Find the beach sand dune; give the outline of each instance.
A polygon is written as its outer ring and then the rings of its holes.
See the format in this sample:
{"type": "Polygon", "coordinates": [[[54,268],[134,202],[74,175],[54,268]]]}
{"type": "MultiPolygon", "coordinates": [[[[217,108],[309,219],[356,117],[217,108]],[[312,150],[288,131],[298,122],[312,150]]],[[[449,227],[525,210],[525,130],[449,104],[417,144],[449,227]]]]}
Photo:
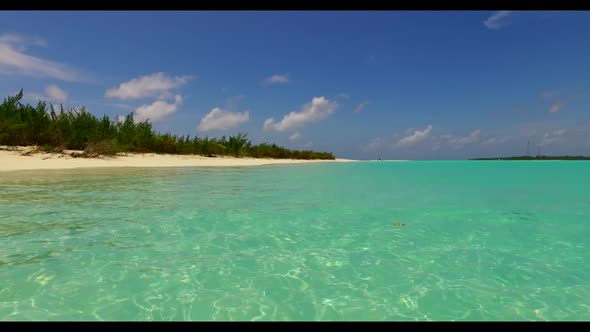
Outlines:
{"type": "Polygon", "coordinates": [[[208,167],[247,166],[252,166],[282,164],[314,163],[321,162],[348,162],[356,160],[347,159],[325,160],[304,160],[282,159],[248,158],[240,158],[220,156],[212,157],[189,155],[153,154],[154,153],[140,154],[132,153],[124,154],[113,157],[87,158],[73,157],[70,153],[82,151],[64,151],[64,153],[45,153],[41,152],[31,153],[33,147],[14,147],[0,146],[0,171],[27,170],[83,168],[114,167],[185,167],[204,166],[208,167]]]}

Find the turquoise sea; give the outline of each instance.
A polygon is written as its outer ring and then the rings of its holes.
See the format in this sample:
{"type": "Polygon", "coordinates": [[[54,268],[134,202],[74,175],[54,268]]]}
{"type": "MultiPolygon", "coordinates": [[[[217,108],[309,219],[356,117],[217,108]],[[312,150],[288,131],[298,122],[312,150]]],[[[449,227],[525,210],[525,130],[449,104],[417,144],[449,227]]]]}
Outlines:
{"type": "Polygon", "coordinates": [[[294,320],[453,321],[590,320],[590,162],[565,161],[427,161],[418,162],[360,162],[225,168],[97,169],[7,172],[0,173],[0,320],[294,320]]]}

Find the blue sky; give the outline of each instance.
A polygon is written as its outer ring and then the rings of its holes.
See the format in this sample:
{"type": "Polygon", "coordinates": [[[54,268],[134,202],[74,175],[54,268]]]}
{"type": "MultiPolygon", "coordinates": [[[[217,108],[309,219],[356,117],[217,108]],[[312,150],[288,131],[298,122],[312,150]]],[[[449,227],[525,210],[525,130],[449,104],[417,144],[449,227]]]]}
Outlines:
{"type": "Polygon", "coordinates": [[[395,11],[314,11],[124,12],[5,12],[0,12],[0,92],[4,97],[23,89],[27,103],[41,99],[76,108],[83,106],[98,116],[106,114],[114,118],[134,112],[137,119],[151,119],[156,130],[211,137],[246,132],[255,143],[270,141],[291,148],[334,152],[338,157],[366,159],[456,159],[524,154],[528,140],[534,152],[540,144],[544,154],[590,154],[590,12],[395,11]]]}

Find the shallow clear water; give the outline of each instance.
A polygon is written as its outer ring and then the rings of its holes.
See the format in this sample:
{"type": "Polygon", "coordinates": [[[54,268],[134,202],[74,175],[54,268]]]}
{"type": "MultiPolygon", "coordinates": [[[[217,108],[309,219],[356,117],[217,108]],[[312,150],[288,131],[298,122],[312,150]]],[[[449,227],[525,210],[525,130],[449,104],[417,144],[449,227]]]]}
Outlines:
{"type": "Polygon", "coordinates": [[[0,320],[590,320],[590,162],[462,162],[373,162],[269,166],[240,168],[107,169],[15,172],[0,173],[0,320]]]}

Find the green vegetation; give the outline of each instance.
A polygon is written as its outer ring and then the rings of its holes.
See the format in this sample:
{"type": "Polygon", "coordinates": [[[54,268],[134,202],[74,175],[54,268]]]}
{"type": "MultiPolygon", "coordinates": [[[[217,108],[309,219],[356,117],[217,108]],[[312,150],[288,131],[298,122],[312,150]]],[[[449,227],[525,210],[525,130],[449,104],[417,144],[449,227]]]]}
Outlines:
{"type": "Polygon", "coordinates": [[[503,157],[489,158],[485,158],[469,159],[472,160],[590,160],[590,157],[584,156],[514,156],[512,157],[503,157]]]}
{"type": "Polygon", "coordinates": [[[22,89],[16,96],[6,98],[0,106],[0,145],[24,146],[37,145],[42,151],[85,150],[81,156],[92,157],[103,155],[113,155],[122,152],[185,154],[194,154],[211,156],[222,155],[240,157],[295,159],[335,159],[334,154],[309,151],[290,150],[274,144],[263,143],[254,146],[245,134],[221,138],[195,137],[156,133],[148,121],[135,122],[131,113],[122,121],[113,121],[106,115],[99,119],[84,109],[64,111],[63,106],[58,113],[52,105],[47,106],[46,102],[39,102],[36,107],[19,102],[23,96],[22,89]]]}

